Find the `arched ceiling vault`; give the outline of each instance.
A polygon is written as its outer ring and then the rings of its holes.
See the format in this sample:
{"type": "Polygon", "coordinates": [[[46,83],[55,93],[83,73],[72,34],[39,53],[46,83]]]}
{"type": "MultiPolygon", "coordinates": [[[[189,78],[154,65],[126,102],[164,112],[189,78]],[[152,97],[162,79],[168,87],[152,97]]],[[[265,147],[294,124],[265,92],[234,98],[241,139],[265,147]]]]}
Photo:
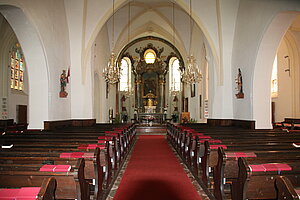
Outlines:
{"type": "MultiPolygon", "coordinates": [[[[194,54],[194,52],[189,52],[190,49],[197,49],[201,44],[194,42],[195,41],[190,42],[190,32],[191,28],[190,23],[189,4],[182,0],[178,0],[174,1],[170,0],[151,0],[153,1],[145,0],[115,0],[114,25],[114,34],[112,34],[112,21],[113,12],[111,8],[105,15],[105,17],[100,20],[87,44],[82,56],[83,54],[85,63],[88,58],[88,52],[97,35],[105,25],[107,28],[111,50],[118,54],[127,43],[141,37],[150,36],[160,37],[174,44],[173,34],[173,30],[175,34],[175,46],[181,53],[183,57],[187,57],[190,53],[194,54]],[[173,28],[173,1],[175,6],[174,13],[175,18],[174,19],[175,24],[173,28]],[[128,5],[130,2],[130,22],[128,18],[128,5]],[[130,31],[130,38],[128,41],[128,27],[130,31]],[[114,47],[112,47],[112,38],[114,42],[114,47]]],[[[217,68],[219,68],[219,57],[213,42],[207,29],[203,25],[200,19],[196,14],[192,13],[192,32],[196,34],[201,33],[201,36],[197,36],[193,35],[193,38],[195,38],[203,36],[209,45],[208,49],[211,49],[217,68]]]]}

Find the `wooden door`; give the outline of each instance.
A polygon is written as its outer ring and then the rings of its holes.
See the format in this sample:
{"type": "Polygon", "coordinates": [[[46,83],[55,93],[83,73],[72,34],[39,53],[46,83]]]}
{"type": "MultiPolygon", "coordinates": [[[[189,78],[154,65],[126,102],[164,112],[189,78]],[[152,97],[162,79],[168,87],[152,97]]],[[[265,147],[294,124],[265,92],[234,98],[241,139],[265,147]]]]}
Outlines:
{"type": "Polygon", "coordinates": [[[17,105],[17,123],[22,123],[26,124],[27,122],[27,105],[17,105]]]}

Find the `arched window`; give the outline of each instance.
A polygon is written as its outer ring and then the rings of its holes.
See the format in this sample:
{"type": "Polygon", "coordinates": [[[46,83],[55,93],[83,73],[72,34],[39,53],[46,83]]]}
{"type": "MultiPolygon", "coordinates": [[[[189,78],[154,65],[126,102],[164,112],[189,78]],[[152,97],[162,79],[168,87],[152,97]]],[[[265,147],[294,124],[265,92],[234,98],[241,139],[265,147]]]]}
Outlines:
{"type": "Polygon", "coordinates": [[[276,55],[273,65],[272,74],[271,89],[271,96],[273,97],[277,97],[278,95],[278,85],[277,70],[277,55],[276,55]]]}
{"type": "Polygon", "coordinates": [[[121,68],[120,66],[121,71],[120,84],[120,91],[129,91],[130,89],[130,85],[131,75],[130,71],[131,67],[131,62],[129,58],[128,57],[124,57],[123,59],[122,57],[121,64],[121,68]]]}
{"type": "Polygon", "coordinates": [[[25,63],[24,58],[20,45],[17,43],[10,53],[10,67],[11,71],[10,80],[11,80],[10,85],[11,89],[13,89],[23,91],[24,87],[24,77],[25,63]]]}
{"type": "Polygon", "coordinates": [[[156,58],[156,54],[154,50],[152,49],[147,49],[144,54],[144,58],[146,63],[148,64],[152,64],[154,63],[156,58]]]}
{"type": "Polygon", "coordinates": [[[170,89],[172,91],[180,91],[180,77],[181,79],[180,70],[180,66],[178,58],[174,57],[173,56],[170,60],[169,64],[170,68],[170,72],[171,72],[169,77],[170,89]]]}

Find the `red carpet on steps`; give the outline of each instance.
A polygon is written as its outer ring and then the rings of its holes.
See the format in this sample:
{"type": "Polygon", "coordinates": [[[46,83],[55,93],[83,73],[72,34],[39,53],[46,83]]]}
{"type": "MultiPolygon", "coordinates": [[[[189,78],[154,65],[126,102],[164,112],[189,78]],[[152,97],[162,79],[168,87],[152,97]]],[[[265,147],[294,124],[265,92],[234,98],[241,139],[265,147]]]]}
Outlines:
{"type": "Polygon", "coordinates": [[[140,136],[134,148],[133,152],[123,176],[118,189],[114,198],[114,200],[196,200],[201,199],[196,190],[172,151],[165,138],[165,136],[160,136],[150,135],[148,136],[140,136]]]}

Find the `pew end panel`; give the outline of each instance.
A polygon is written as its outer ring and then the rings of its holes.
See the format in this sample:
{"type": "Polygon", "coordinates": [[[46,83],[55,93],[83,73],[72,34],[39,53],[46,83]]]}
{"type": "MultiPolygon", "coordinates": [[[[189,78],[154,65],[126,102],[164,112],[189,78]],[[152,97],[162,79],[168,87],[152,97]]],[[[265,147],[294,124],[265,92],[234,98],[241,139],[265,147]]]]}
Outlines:
{"type": "Polygon", "coordinates": [[[38,194],[37,199],[38,200],[55,200],[55,193],[57,185],[56,179],[53,177],[51,177],[47,179],[44,179],[43,184],[42,182],[41,188],[38,194]]]}
{"type": "Polygon", "coordinates": [[[275,182],[277,193],[277,197],[276,199],[280,200],[284,200],[288,199],[293,200],[299,200],[300,198],[299,194],[296,191],[290,180],[286,177],[284,176],[280,176],[276,178],[275,182]]]}
{"type": "Polygon", "coordinates": [[[224,175],[225,161],[226,163],[225,153],[222,147],[219,147],[218,150],[218,159],[217,164],[213,169],[214,188],[214,195],[218,200],[225,199],[226,199],[224,189],[224,175]]]}

